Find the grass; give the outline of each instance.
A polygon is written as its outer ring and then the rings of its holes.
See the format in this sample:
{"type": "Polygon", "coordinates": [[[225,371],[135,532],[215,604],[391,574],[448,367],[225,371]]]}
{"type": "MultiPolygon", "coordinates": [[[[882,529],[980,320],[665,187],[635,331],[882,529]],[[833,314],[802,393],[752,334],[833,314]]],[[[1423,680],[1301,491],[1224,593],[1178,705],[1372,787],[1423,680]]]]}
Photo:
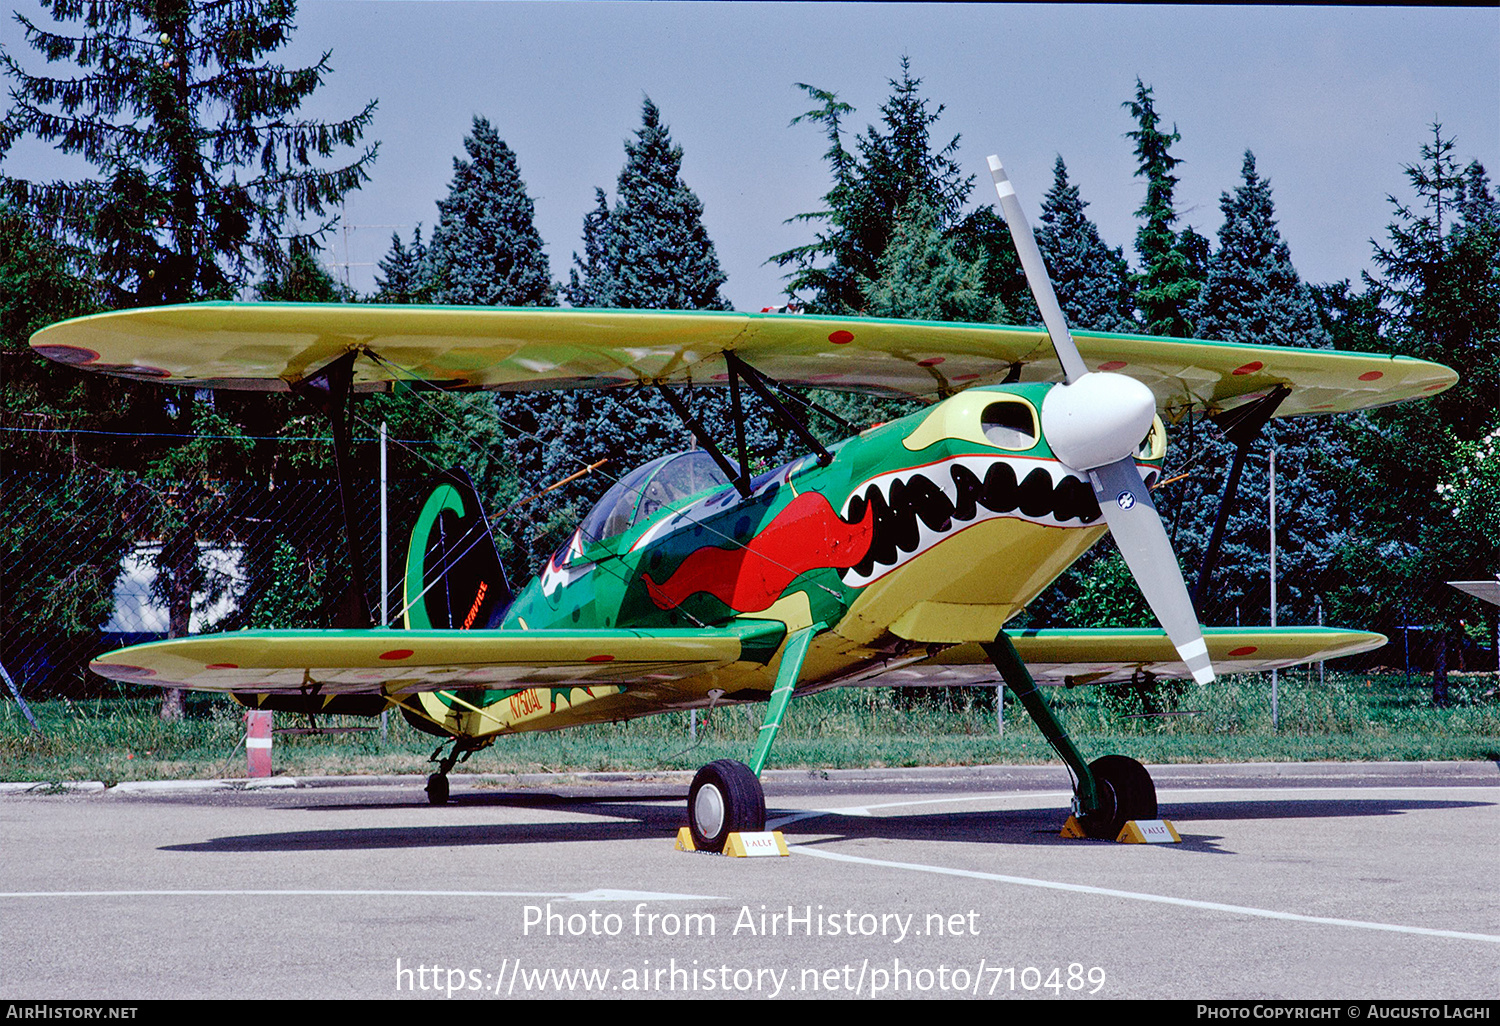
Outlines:
{"type": "MultiPolygon", "coordinates": [[[[1494,673],[1452,676],[1453,705],[1434,709],[1426,681],[1405,686],[1400,674],[1329,674],[1321,687],[1314,672],[1283,673],[1278,684],[1278,728],[1272,727],[1269,676],[1233,677],[1208,688],[1173,687],[1155,697],[1157,715],[1137,715],[1144,707],[1136,694],[1097,688],[1047,689],[1048,700],[1088,758],[1116,751],[1147,763],[1342,760],[1471,760],[1500,758],[1500,690],[1494,673]]],[[[162,723],[152,698],[33,702],[43,735],[32,733],[14,702],[0,702],[0,780],[41,782],[182,779],[245,776],[242,709],[212,695],[190,695],[187,720],[162,723]]],[[[771,767],[827,768],[1056,762],[1056,756],[1019,706],[1007,700],[1003,734],[997,738],[992,690],[931,691],[914,697],[884,689],[846,689],[794,701],[772,753],[771,767]]],[[[747,758],[765,708],[757,705],[718,709],[705,725],[700,711],[699,746],[690,748],[684,713],[504,739],[457,767],[454,772],[544,772],[691,769],[720,757],[747,758]]],[[[386,737],[376,730],[308,735],[277,734],[274,749],[276,772],[291,775],[427,773],[437,739],[417,732],[393,715],[386,737]]],[[[334,717],[323,726],[369,726],[376,721],[334,717]]],[[[282,714],[276,726],[305,726],[305,720],[282,714]]]]}

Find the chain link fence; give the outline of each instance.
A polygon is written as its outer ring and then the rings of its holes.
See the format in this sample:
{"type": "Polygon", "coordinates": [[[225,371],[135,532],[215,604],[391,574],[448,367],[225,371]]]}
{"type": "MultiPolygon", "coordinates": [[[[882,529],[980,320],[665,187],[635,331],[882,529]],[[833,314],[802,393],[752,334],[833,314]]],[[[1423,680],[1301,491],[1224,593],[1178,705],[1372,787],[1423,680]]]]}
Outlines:
{"type": "MultiPolygon", "coordinates": [[[[116,686],[87,672],[88,661],[111,648],[178,635],[262,627],[325,627],[331,622],[350,579],[342,508],[336,479],[292,479],[267,487],[264,483],[233,480],[159,481],[95,473],[60,474],[0,473],[0,574],[5,584],[0,606],[0,660],[27,696],[69,698],[115,693],[116,686]]],[[[382,493],[378,480],[353,483],[354,504],[366,538],[379,540],[382,502],[386,512],[385,603],[380,603],[381,563],[378,549],[365,560],[373,615],[398,619],[407,536],[422,498],[425,479],[396,479],[382,493]]]]}

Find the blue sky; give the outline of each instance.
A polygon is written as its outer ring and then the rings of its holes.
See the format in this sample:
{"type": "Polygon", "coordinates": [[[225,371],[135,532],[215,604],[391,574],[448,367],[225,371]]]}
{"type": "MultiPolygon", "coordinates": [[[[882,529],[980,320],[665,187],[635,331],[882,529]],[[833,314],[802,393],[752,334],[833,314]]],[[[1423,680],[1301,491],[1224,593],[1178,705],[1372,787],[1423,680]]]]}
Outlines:
{"type": "MultiPolygon", "coordinates": [[[[1212,239],[1220,223],[1219,195],[1237,184],[1247,147],[1272,183],[1280,223],[1299,271],[1310,282],[1359,276],[1392,214],[1387,194],[1409,197],[1400,165],[1416,161],[1436,119],[1456,141],[1460,160],[1478,159],[1500,179],[1500,11],[1490,8],[820,4],[439,2],[435,0],[313,0],[302,3],[288,65],[331,51],[334,73],[306,110],[311,116],[344,117],[375,97],[380,155],[370,183],[349,198],[332,250],[356,288],[367,291],[394,226],[431,228],[473,115],[484,114],[517,153],[557,279],[564,280],[596,185],[612,191],[645,96],[653,98],[685,153],[684,178],[706,204],[705,220],[729,279],[724,291],[740,310],[778,302],[782,271],[764,263],[771,254],[809,240],[809,230],[785,219],[818,208],[829,181],[818,128],[788,123],[811,106],[798,81],[835,91],[856,109],[852,130],[874,121],[904,54],[934,106],[943,104],[940,138],[962,135],[959,157],[976,176],[975,202],[991,202],[984,156],[1001,155],[1034,222],[1060,153],[1108,243],[1130,251],[1144,185],[1136,177],[1127,110],[1137,76],[1153,87],[1160,115],[1181,132],[1178,203],[1186,221],[1212,239]]],[[[8,173],[51,178],[64,165],[50,154],[22,148],[9,161],[8,173]]],[[[6,22],[5,42],[33,70],[41,63],[6,22]]]]}

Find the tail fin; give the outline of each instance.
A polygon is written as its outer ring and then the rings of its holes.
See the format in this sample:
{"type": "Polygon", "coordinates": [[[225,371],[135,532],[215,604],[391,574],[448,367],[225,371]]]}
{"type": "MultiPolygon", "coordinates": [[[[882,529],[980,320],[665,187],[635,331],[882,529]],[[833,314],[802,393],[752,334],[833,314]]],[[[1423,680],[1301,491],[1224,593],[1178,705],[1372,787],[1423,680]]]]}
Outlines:
{"type": "Polygon", "coordinates": [[[408,629],[483,629],[499,625],[513,597],[478,497],[468,474],[457,466],[439,475],[419,514],[409,543],[404,584],[404,626],[408,629]]]}

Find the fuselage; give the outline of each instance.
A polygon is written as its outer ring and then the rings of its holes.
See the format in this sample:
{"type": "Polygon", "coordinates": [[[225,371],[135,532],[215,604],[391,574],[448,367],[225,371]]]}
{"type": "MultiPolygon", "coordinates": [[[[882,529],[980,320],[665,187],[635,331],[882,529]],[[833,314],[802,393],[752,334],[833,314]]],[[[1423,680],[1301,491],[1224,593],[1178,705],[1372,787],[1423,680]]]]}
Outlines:
{"type": "MultiPolygon", "coordinates": [[[[1050,383],[1020,383],[970,389],[915,414],[874,427],[833,447],[826,467],[811,454],[758,476],[743,497],[702,450],[665,457],[622,477],[532,582],[517,595],[501,622],[504,629],[714,627],[747,620],[777,620],[789,631],[823,624],[804,665],[799,690],[806,691],[858,679],[926,656],[942,645],[989,640],[1107,530],[1087,477],[1059,463],[1042,434],[1040,408],[1050,383]]],[[[522,701],[527,714],[512,720],[508,730],[540,729],[636,715],[629,690],[569,696],[563,704],[522,701]]],[[[775,664],[751,666],[670,697],[653,688],[653,712],[722,700],[765,698],[775,664]]],[[[1158,420],[1136,455],[1148,485],[1159,473],[1166,439],[1158,420]]],[[[481,705],[514,699],[514,693],[491,693],[481,705]]]]}

